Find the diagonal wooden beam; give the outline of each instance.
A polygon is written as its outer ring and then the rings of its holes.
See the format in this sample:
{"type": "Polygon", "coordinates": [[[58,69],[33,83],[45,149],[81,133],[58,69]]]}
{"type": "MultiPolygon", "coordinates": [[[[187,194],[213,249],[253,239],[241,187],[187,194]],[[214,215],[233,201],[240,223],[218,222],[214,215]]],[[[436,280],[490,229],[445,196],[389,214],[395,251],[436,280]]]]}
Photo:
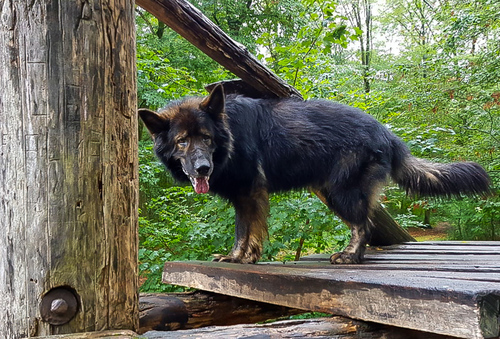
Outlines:
{"type": "Polygon", "coordinates": [[[276,97],[302,96],[297,90],[286,83],[258,61],[249,51],[246,47],[231,38],[201,12],[187,1],[179,0],[136,0],[136,4],[145,9],[182,36],[207,55],[263,94],[273,93],[276,97]]]}

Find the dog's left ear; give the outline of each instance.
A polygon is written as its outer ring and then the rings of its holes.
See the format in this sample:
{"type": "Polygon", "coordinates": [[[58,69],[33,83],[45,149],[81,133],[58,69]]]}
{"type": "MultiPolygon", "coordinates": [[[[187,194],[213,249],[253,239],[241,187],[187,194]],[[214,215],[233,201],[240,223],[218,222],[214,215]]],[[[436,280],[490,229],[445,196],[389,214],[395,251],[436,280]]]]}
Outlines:
{"type": "Polygon", "coordinates": [[[218,83],[213,89],[209,95],[202,101],[200,105],[200,109],[210,114],[214,118],[219,118],[224,111],[225,102],[224,95],[224,90],[222,85],[218,83]]]}
{"type": "Polygon", "coordinates": [[[143,120],[145,125],[148,129],[150,133],[153,137],[160,133],[169,129],[169,121],[157,113],[151,110],[144,108],[138,110],[139,117],[143,120]]]}

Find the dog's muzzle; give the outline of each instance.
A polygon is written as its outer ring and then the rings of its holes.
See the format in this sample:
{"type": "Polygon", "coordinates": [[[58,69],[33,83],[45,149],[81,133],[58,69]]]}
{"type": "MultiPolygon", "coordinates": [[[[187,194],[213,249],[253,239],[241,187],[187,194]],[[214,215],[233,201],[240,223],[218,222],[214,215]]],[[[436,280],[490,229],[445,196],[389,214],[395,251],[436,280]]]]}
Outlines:
{"type": "Polygon", "coordinates": [[[194,164],[192,164],[191,171],[187,171],[185,162],[182,165],[183,171],[189,178],[196,193],[202,194],[208,193],[209,189],[209,181],[210,175],[212,171],[212,167],[209,160],[203,157],[200,157],[194,161],[194,164]]]}

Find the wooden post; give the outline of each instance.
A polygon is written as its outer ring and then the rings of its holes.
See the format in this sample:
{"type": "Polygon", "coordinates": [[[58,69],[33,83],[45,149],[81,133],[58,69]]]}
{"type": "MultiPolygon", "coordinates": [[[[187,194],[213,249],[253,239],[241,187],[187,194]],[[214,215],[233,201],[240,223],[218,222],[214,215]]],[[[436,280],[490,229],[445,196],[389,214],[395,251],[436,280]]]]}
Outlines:
{"type": "Polygon", "coordinates": [[[137,213],[138,187],[134,0],[118,0],[107,2],[68,0],[46,0],[30,1],[4,0],[0,3],[0,303],[0,338],[11,338],[114,329],[136,329],[138,325],[137,268],[137,213]]]}

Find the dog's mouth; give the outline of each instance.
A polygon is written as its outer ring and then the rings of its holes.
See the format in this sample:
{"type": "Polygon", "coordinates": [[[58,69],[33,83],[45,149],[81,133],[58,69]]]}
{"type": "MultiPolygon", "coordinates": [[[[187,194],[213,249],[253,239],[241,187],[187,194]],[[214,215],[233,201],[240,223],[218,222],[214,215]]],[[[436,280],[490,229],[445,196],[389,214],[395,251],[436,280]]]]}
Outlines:
{"type": "Polygon", "coordinates": [[[211,172],[209,169],[206,173],[201,174],[199,173],[195,173],[191,174],[192,172],[187,170],[185,164],[186,166],[185,161],[181,160],[182,169],[185,174],[190,180],[194,189],[197,194],[203,194],[208,193],[210,188],[209,185],[209,180],[211,172]]]}
{"type": "Polygon", "coordinates": [[[209,189],[209,177],[207,176],[203,176],[197,177],[189,176],[190,179],[193,187],[196,193],[201,194],[203,194],[208,193],[209,189]]]}

